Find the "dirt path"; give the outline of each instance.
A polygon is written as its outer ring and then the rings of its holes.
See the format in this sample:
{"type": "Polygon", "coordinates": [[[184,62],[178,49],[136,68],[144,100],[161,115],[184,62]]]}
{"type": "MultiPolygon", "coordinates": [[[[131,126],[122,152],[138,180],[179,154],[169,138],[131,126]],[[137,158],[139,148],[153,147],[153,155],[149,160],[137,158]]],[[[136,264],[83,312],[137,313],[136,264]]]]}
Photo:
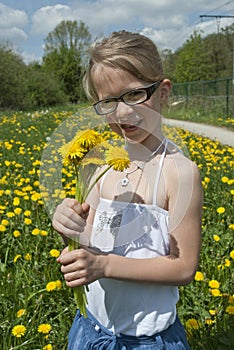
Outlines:
{"type": "Polygon", "coordinates": [[[176,120],[171,119],[163,118],[163,123],[167,125],[172,126],[178,127],[189,131],[209,138],[213,140],[219,141],[220,143],[228,145],[234,147],[234,132],[227,129],[204,124],[196,123],[188,121],[176,120]]]}

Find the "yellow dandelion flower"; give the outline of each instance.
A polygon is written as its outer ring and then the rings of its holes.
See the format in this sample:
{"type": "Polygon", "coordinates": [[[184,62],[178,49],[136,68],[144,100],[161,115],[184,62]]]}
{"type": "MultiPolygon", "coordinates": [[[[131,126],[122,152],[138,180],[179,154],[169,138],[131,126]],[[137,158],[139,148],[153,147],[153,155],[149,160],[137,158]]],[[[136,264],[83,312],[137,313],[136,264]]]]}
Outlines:
{"type": "Polygon", "coordinates": [[[209,177],[205,177],[204,180],[205,183],[209,183],[210,182],[210,178],[209,177]]]}
{"type": "Polygon", "coordinates": [[[60,255],[60,251],[56,249],[52,249],[51,251],[50,249],[50,254],[51,256],[56,258],[60,255]]]}
{"type": "Polygon", "coordinates": [[[216,235],[213,235],[213,239],[217,242],[220,240],[220,236],[216,235]]]}
{"type": "Polygon", "coordinates": [[[210,280],[209,283],[209,287],[211,288],[215,288],[215,289],[219,288],[220,284],[217,280],[210,280]]]}
{"type": "Polygon", "coordinates": [[[231,263],[229,259],[225,259],[225,264],[223,264],[227,267],[230,267],[231,263]]]}
{"type": "Polygon", "coordinates": [[[1,224],[0,225],[0,232],[5,232],[6,230],[6,226],[5,226],[1,224]]]}
{"type": "Polygon", "coordinates": [[[56,289],[57,287],[57,285],[55,281],[52,281],[48,283],[47,282],[46,289],[49,293],[50,292],[56,289]]]}
{"type": "Polygon", "coordinates": [[[82,162],[82,166],[85,166],[90,164],[101,166],[105,164],[104,160],[100,158],[91,157],[87,157],[83,159],[82,162]]]}
{"type": "Polygon", "coordinates": [[[199,327],[199,323],[196,319],[192,318],[188,320],[187,320],[185,324],[187,326],[185,327],[191,330],[192,329],[199,329],[200,325],[199,327]]]}
{"type": "Polygon", "coordinates": [[[210,309],[209,312],[211,316],[215,316],[217,313],[217,311],[212,309],[210,309]]]}
{"type": "Polygon", "coordinates": [[[215,323],[217,321],[207,318],[205,321],[205,322],[207,325],[211,325],[215,323]]]}
{"type": "Polygon", "coordinates": [[[21,255],[19,254],[18,254],[14,257],[14,262],[15,264],[20,257],[21,259],[21,255]]]}
{"type": "Polygon", "coordinates": [[[234,229],[234,224],[230,224],[228,227],[231,229],[234,229]]]}
{"type": "Polygon", "coordinates": [[[50,324],[40,324],[38,327],[38,331],[39,333],[48,334],[51,330],[52,328],[50,324]]]}
{"type": "Polygon", "coordinates": [[[230,314],[234,314],[234,306],[233,305],[229,305],[227,306],[225,312],[226,310],[226,313],[230,314]]]}
{"type": "Polygon", "coordinates": [[[15,215],[15,213],[13,212],[10,212],[6,213],[6,216],[10,218],[14,217],[15,215]]]}
{"type": "Polygon", "coordinates": [[[73,141],[70,142],[60,147],[59,150],[58,150],[62,157],[65,165],[72,164],[76,164],[78,165],[84,157],[86,153],[83,147],[82,147],[75,142],[73,141]]]}
{"type": "Polygon", "coordinates": [[[24,213],[24,217],[25,216],[27,217],[31,215],[31,211],[30,210],[26,210],[24,213]]]}
{"type": "Polygon", "coordinates": [[[20,236],[21,234],[19,230],[14,230],[13,232],[13,236],[16,238],[20,236]]]}
{"type": "Polygon", "coordinates": [[[26,331],[26,327],[22,325],[18,325],[14,327],[13,326],[12,333],[15,337],[21,337],[25,335],[26,331]]]}
{"type": "Polygon", "coordinates": [[[28,253],[24,256],[24,257],[26,261],[31,261],[32,259],[32,255],[28,253]]]}
{"type": "Polygon", "coordinates": [[[44,346],[43,349],[44,350],[52,350],[53,348],[51,344],[48,344],[44,346]]]}
{"type": "Polygon", "coordinates": [[[48,234],[49,233],[45,230],[40,230],[40,234],[43,236],[47,236],[48,234]]]}
{"type": "Polygon", "coordinates": [[[130,160],[128,156],[128,154],[126,150],[120,147],[110,147],[106,152],[106,161],[108,165],[112,166],[114,170],[118,171],[122,171],[126,168],[128,168],[130,164],[130,160]]]}
{"type": "Polygon", "coordinates": [[[26,312],[26,310],[25,309],[21,309],[17,311],[17,318],[19,318],[25,314],[26,312]]]}
{"type": "Polygon", "coordinates": [[[14,206],[18,206],[20,203],[20,198],[19,197],[15,197],[13,200],[13,204],[14,206]]]}
{"type": "Polygon", "coordinates": [[[230,255],[231,258],[234,259],[234,250],[232,250],[229,255],[230,255]]]}
{"type": "Polygon", "coordinates": [[[222,294],[219,289],[211,289],[210,291],[213,296],[215,297],[222,296],[222,294]]]}
{"type": "Polygon", "coordinates": [[[221,180],[223,183],[227,183],[229,180],[229,178],[225,176],[224,175],[221,179],[221,180]]]}
{"type": "Polygon", "coordinates": [[[24,218],[24,222],[26,225],[30,225],[32,222],[32,220],[28,218],[24,218]]]}
{"type": "Polygon", "coordinates": [[[217,213],[222,214],[225,212],[225,208],[224,207],[220,207],[217,209],[217,213]]]}
{"type": "Polygon", "coordinates": [[[1,222],[2,225],[7,226],[9,223],[9,221],[5,219],[4,218],[1,222]]]}
{"type": "Polygon", "coordinates": [[[221,264],[220,264],[217,266],[218,270],[224,270],[225,266],[221,264]]]}
{"type": "Polygon", "coordinates": [[[31,233],[32,233],[32,235],[36,236],[36,235],[40,234],[40,229],[36,228],[34,229],[33,229],[31,233]]]}
{"type": "Polygon", "coordinates": [[[201,281],[204,280],[204,274],[202,272],[198,271],[197,271],[195,275],[195,278],[193,278],[197,281],[201,281]]]}
{"type": "Polygon", "coordinates": [[[60,280],[56,280],[55,282],[56,284],[56,288],[60,290],[62,287],[62,282],[60,280]]]}
{"type": "Polygon", "coordinates": [[[96,146],[102,142],[103,140],[102,136],[97,132],[98,131],[87,129],[89,130],[79,131],[77,133],[74,139],[77,144],[83,147],[88,151],[89,151],[96,146]]]}
{"type": "Polygon", "coordinates": [[[18,207],[14,209],[14,213],[17,215],[20,215],[22,211],[23,210],[19,207],[18,207]]]}
{"type": "Polygon", "coordinates": [[[31,200],[35,202],[39,200],[41,197],[40,193],[35,193],[31,196],[31,200]]]}

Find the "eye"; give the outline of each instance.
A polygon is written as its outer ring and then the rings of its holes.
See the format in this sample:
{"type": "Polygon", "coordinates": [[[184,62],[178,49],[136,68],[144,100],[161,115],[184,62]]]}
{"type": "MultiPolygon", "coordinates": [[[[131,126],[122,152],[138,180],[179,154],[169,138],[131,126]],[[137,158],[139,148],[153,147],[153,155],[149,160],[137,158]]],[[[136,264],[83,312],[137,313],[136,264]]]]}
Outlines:
{"type": "Polygon", "coordinates": [[[126,101],[128,103],[139,103],[144,101],[147,95],[145,90],[141,89],[143,90],[138,89],[140,90],[135,90],[130,92],[125,95],[124,96],[124,101],[126,101]]]}

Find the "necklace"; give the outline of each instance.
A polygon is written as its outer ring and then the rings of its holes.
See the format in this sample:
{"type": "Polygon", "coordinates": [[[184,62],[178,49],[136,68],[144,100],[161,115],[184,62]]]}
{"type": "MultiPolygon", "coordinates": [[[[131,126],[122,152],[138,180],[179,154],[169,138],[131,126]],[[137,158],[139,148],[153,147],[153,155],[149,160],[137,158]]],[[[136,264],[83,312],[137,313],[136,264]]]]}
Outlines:
{"type": "Polygon", "coordinates": [[[144,163],[141,165],[137,165],[136,163],[136,169],[133,170],[128,172],[125,171],[124,174],[125,172],[125,176],[121,181],[121,185],[122,187],[126,187],[129,183],[130,181],[128,177],[131,174],[137,171],[137,170],[141,170],[143,172],[144,167],[144,163]]]}
{"type": "MultiPolygon", "coordinates": [[[[122,187],[126,187],[129,184],[130,180],[128,176],[133,173],[137,171],[137,170],[141,170],[141,175],[142,175],[146,162],[147,162],[153,158],[164,143],[166,139],[167,138],[164,138],[159,145],[149,156],[143,163],[144,164],[138,165],[140,164],[135,164],[136,166],[137,167],[133,170],[128,172],[124,171],[125,175],[125,176],[121,181],[121,185],[122,187]]],[[[141,176],[140,177],[141,179],[141,176]]]]}

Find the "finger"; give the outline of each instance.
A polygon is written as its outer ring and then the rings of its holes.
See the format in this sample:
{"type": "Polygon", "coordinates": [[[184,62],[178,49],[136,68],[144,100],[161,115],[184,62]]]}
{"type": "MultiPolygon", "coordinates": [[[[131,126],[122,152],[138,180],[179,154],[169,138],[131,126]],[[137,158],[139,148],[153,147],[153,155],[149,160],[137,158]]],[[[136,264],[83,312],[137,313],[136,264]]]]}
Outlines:
{"type": "Polygon", "coordinates": [[[64,226],[76,231],[76,230],[80,230],[77,228],[81,228],[83,230],[86,224],[86,220],[82,218],[82,217],[78,215],[71,209],[67,209],[65,212],[55,216],[54,219],[54,223],[58,222],[64,225],[64,226]]]}
{"type": "Polygon", "coordinates": [[[63,253],[65,254],[61,254],[59,258],[60,259],[60,263],[64,266],[70,265],[71,266],[66,269],[63,269],[63,273],[76,270],[76,269],[80,268],[80,266],[79,259],[83,259],[84,258],[86,253],[85,253],[84,249],[75,249],[71,251],[68,250],[63,253]]]}
{"type": "Polygon", "coordinates": [[[65,210],[64,208],[64,212],[56,212],[53,218],[52,223],[54,228],[59,232],[66,235],[70,235],[79,232],[83,232],[86,224],[86,220],[76,214],[71,208],[66,208],[65,210]]]}
{"type": "Polygon", "coordinates": [[[61,252],[59,256],[56,260],[56,261],[60,263],[60,261],[61,257],[68,253],[69,249],[68,251],[68,247],[65,247],[61,252]]]}
{"type": "Polygon", "coordinates": [[[83,277],[82,278],[71,280],[73,281],[66,281],[66,285],[71,288],[75,288],[75,287],[88,285],[88,281],[87,278],[83,277]]]}
{"type": "Polygon", "coordinates": [[[80,216],[85,219],[87,218],[90,208],[90,205],[87,203],[83,203],[81,204],[76,201],[74,202],[73,203],[71,208],[80,216]]]}

